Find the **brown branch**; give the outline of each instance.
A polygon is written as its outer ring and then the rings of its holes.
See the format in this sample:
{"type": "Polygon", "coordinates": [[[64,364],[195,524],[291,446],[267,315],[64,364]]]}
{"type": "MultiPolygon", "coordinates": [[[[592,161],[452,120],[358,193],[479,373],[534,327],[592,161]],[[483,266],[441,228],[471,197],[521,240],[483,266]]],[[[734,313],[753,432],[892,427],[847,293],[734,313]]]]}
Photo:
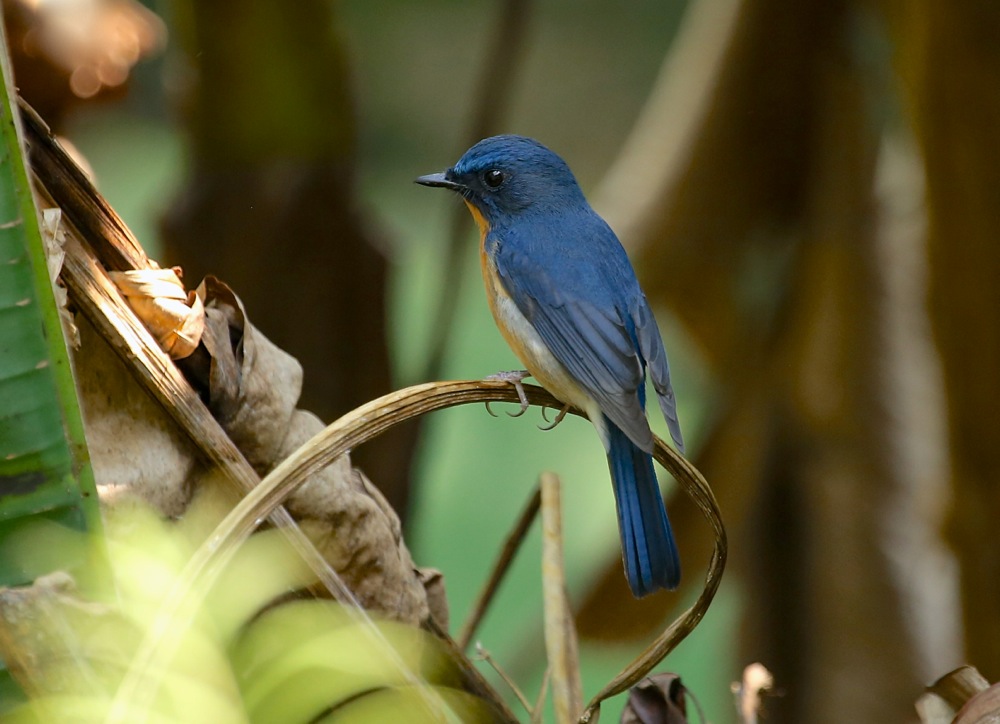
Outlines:
{"type": "Polygon", "coordinates": [[[40,179],[48,194],[60,208],[65,218],[72,222],[81,236],[93,249],[97,257],[107,269],[117,271],[147,269],[153,266],[141,246],[125,223],[97,190],[84,172],[65,151],[45,123],[29,105],[19,98],[21,113],[32,172],[40,179]]]}
{"type": "Polygon", "coordinates": [[[559,724],[569,724],[582,709],[582,688],[577,635],[569,603],[565,580],[561,512],[560,479],[552,473],[543,473],[539,482],[542,502],[543,553],[542,558],[543,605],[545,627],[545,643],[548,661],[551,672],[553,703],[556,720],[559,724]]]}
{"type": "Polygon", "coordinates": [[[515,681],[496,660],[489,651],[480,645],[477,645],[477,654],[478,658],[490,666],[499,677],[507,686],[524,708],[529,715],[534,716],[536,709],[532,707],[530,703],[515,681]]]}

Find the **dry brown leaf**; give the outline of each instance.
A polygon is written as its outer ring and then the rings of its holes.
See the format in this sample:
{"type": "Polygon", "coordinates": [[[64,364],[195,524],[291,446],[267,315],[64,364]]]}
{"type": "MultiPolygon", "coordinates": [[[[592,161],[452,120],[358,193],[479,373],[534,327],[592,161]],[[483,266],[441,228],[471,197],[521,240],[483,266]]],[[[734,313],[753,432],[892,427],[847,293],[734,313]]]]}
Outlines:
{"type": "MultiPolygon", "coordinates": [[[[222,281],[209,276],[198,286],[198,297],[204,301],[207,323],[203,341],[210,357],[208,381],[209,406],[218,421],[258,473],[265,474],[325,426],[313,413],[296,408],[302,384],[302,368],[298,361],[272,343],[250,323],[239,297],[222,281]]],[[[415,565],[403,540],[398,516],[378,489],[343,455],[327,467],[317,471],[286,500],[287,508],[365,608],[378,610],[405,622],[417,623],[425,620],[429,612],[427,595],[418,577],[414,575],[415,565]]]]}
{"type": "Polygon", "coordinates": [[[189,502],[193,485],[202,467],[195,448],[183,431],[133,378],[128,368],[86,316],[78,317],[80,344],[73,351],[73,363],[92,465],[102,502],[111,504],[124,497],[140,497],[168,517],[181,515],[189,502]]]}
{"type": "Polygon", "coordinates": [[[80,345],[80,337],[73,316],[68,309],[68,295],[65,287],[58,283],[58,279],[65,256],[64,246],[66,237],[65,231],[62,227],[62,217],[61,210],[57,208],[45,208],[42,213],[42,218],[40,227],[46,255],[47,268],[59,311],[60,318],[65,336],[70,347],[77,349],[80,345]]]}
{"type": "Polygon", "coordinates": [[[621,724],[687,724],[685,690],[679,675],[672,673],[659,673],[644,679],[631,689],[620,720],[621,724]]]}
{"type": "Polygon", "coordinates": [[[195,293],[186,291],[177,269],[146,269],[120,272],[111,271],[109,275],[136,314],[152,333],[162,348],[174,359],[182,359],[191,355],[197,347],[205,327],[205,313],[201,299],[195,293]]]}
{"type": "MultiPolygon", "coordinates": [[[[381,495],[351,464],[346,454],[312,476],[287,502],[324,557],[316,557],[338,577],[330,586],[347,586],[366,607],[377,609],[398,620],[414,623],[425,622],[428,616],[426,593],[413,571],[415,566],[401,538],[399,521],[381,495]]],[[[230,300],[212,313],[220,336],[212,342],[219,360],[212,358],[213,372],[227,367],[226,389],[208,391],[216,418],[228,436],[225,442],[239,446],[242,454],[259,472],[271,469],[292,449],[323,427],[316,417],[295,407],[301,380],[301,366],[247,323],[237,298],[220,282],[219,295],[230,300]]],[[[211,480],[200,474],[201,457],[184,439],[174,440],[180,430],[157,410],[147,410],[148,425],[125,419],[119,429],[149,432],[159,441],[165,431],[169,445],[125,446],[113,427],[108,428],[105,456],[118,463],[110,468],[124,477],[111,480],[116,490],[140,495],[169,515],[182,514],[194,485],[211,480]],[[176,464],[166,467],[154,458],[163,450],[169,451],[176,464]],[[161,478],[155,470],[167,470],[161,478]]],[[[78,242],[68,243],[65,270],[72,294],[93,322],[115,313],[114,327],[129,347],[125,359],[131,364],[162,351],[151,349],[153,341],[126,307],[102,269],[87,257],[78,242]],[[138,329],[150,340],[136,349],[138,329]]],[[[96,367],[91,399],[102,401],[102,389],[122,389],[154,409],[156,404],[115,365],[96,367]]],[[[119,406],[99,405],[90,418],[84,402],[88,426],[121,419],[119,406]]],[[[182,393],[178,380],[157,391],[169,409],[182,393]]],[[[156,372],[144,369],[141,380],[162,380],[170,360],[155,361],[156,372]]],[[[258,480],[251,481],[240,479],[248,488],[258,480]]],[[[98,455],[95,455],[95,472],[99,472],[98,455]]],[[[110,335],[107,323],[101,329],[110,335]]],[[[101,475],[98,482],[110,482],[101,475]]]]}
{"type": "Polygon", "coordinates": [[[114,608],[78,597],[76,581],[65,571],[57,571],[36,579],[32,585],[0,589],[0,654],[11,674],[19,682],[27,685],[27,693],[31,695],[82,693],[71,689],[74,678],[66,669],[66,647],[81,639],[100,635],[101,627],[119,618],[114,608]]]}
{"type": "Polygon", "coordinates": [[[441,628],[448,631],[450,620],[450,612],[446,594],[444,576],[442,572],[436,569],[427,567],[421,567],[416,569],[417,576],[424,588],[427,596],[427,602],[431,615],[441,628]]]}

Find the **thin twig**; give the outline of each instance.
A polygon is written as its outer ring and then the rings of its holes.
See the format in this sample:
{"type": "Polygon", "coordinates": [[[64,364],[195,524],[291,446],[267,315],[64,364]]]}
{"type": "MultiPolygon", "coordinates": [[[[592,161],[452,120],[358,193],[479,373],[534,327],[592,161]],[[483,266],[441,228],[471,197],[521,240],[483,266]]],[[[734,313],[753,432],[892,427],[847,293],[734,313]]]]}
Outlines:
{"type": "MultiPolygon", "coordinates": [[[[506,0],[500,11],[500,17],[483,61],[482,74],[476,85],[477,98],[473,104],[474,114],[464,148],[470,146],[481,138],[492,135],[498,128],[504,111],[508,106],[517,64],[521,57],[532,4],[531,0],[506,0]]],[[[452,218],[445,252],[440,291],[429,337],[428,356],[421,379],[436,379],[440,377],[463,283],[465,262],[468,256],[465,238],[471,218],[463,205],[458,205],[452,218]]]]}
{"type": "Polygon", "coordinates": [[[523,693],[512,678],[508,675],[485,648],[481,644],[477,644],[477,657],[489,665],[506,684],[528,713],[533,716],[534,710],[523,693]]]}
{"type": "Polygon", "coordinates": [[[554,473],[543,473],[540,478],[543,537],[542,570],[543,604],[546,655],[552,672],[552,688],[555,717],[558,724],[570,724],[582,710],[582,687],[579,666],[579,656],[576,632],[566,590],[561,519],[560,480],[554,473]]]}
{"type": "Polygon", "coordinates": [[[551,666],[547,666],[543,675],[543,677],[534,706],[531,711],[531,724],[539,724],[543,721],[544,709],[544,705],[551,676],[551,666]]]}
{"type": "Polygon", "coordinates": [[[540,488],[536,485],[529,500],[508,535],[493,567],[490,576],[484,584],[457,638],[457,643],[460,649],[465,650],[474,636],[477,629],[525,537],[539,510],[541,499],[540,488]]]}

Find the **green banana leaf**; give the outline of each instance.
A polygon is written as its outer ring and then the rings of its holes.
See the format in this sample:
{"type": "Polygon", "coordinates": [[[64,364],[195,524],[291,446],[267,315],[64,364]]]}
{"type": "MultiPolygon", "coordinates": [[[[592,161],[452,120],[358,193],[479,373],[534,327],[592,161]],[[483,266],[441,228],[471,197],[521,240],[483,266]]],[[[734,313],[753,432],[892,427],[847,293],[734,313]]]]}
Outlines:
{"type": "MultiPolygon", "coordinates": [[[[22,585],[49,571],[28,569],[13,562],[19,558],[5,554],[14,533],[32,523],[55,522],[78,529],[96,529],[100,522],[95,484],[87,450],[73,376],[59,312],[47,266],[41,231],[26,166],[6,38],[0,25],[2,80],[0,87],[0,586],[22,585]]],[[[54,549],[37,558],[61,567],[80,560],[80,550],[62,550],[54,549]]],[[[18,692],[5,667],[0,667],[0,709],[9,704],[18,692]]]]}

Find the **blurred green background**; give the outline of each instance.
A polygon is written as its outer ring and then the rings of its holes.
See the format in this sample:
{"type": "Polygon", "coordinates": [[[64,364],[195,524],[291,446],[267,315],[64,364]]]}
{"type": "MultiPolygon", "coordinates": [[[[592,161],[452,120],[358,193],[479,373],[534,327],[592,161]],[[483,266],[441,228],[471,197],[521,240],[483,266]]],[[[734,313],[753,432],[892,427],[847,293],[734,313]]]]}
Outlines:
{"type": "MultiPolygon", "coordinates": [[[[456,200],[413,185],[413,177],[449,167],[466,148],[483,93],[502,99],[480,124],[538,138],[565,157],[596,206],[623,238],[657,313],[671,360],[689,452],[719,496],[733,551],[727,578],[706,620],[660,668],[679,673],[713,722],[736,721],[729,685],[755,659],[773,669],[781,695],[766,704],[773,721],[905,721],[922,686],[966,659],[993,680],[1000,675],[1000,556],[992,545],[1000,467],[999,298],[1000,128],[1000,12],[990,3],[936,4],[931,0],[694,0],[683,2],[302,2],[287,6],[264,0],[235,5],[177,0],[152,6],[165,19],[169,42],[133,69],[127,93],[112,88],[93,103],[70,97],[42,114],[87,156],[100,187],[154,257],[185,266],[192,287],[205,272],[225,278],[247,303],[250,319],[306,366],[305,405],[328,420],[394,387],[424,380],[442,287],[457,283],[455,312],[440,371],[442,378],[476,378],[518,365],[492,324],[480,286],[474,231],[466,225],[456,281],[446,274],[456,200]],[[496,45],[505,10],[524,16],[514,42],[496,45]]],[[[675,496],[668,501],[685,569],[685,589],[635,603],[624,586],[606,463],[593,429],[578,419],[541,433],[536,412],[515,420],[473,408],[443,412],[353,457],[400,510],[416,562],[443,570],[456,630],[541,470],[563,476],[569,594],[579,608],[585,695],[593,692],[693,598],[712,547],[708,531],[691,505],[675,496]]],[[[477,638],[532,696],[542,669],[538,530],[534,530],[477,638]]],[[[621,700],[603,714],[616,721],[621,700]]]]}

